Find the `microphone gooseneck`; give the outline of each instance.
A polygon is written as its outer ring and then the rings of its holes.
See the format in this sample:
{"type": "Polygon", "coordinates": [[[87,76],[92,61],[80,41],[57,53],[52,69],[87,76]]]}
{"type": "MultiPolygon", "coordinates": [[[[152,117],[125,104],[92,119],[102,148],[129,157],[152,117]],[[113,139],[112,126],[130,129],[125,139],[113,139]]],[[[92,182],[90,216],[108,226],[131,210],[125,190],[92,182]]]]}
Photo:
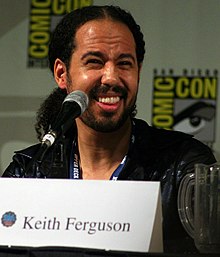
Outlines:
{"type": "Polygon", "coordinates": [[[52,124],[50,129],[44,136],[41,143],[45,144],[49,147],[52,145],[60,133],[61,133],[63,125],[72,123],[73,120],[83,114],[87,107],[89,102],[88,97],[85,93],[79,90],[76,90],[67,95],[62,104],[61,110],[60,111],[54,123],[52,124]]]}

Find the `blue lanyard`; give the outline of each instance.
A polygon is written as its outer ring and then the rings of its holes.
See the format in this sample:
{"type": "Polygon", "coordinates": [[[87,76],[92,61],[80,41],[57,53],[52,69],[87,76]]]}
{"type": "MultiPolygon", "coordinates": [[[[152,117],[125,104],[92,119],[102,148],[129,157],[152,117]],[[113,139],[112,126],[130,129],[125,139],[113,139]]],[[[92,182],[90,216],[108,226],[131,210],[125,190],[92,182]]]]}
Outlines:
{"type": "MultiPolygon", "coordinates": [[[[77,142],[76,138],[73,142],[72,147],[70,161],[70,179],[82,179],[82,174],[79,161],[79,155],[77,142]]],[[[119,165],[116,169],[112,174],[110,178],[110,180],[114,180],[116,181],[124,166],[126,162],[127,156],[126,154],[123,159],[119,165]]],[[[133,123],[132,134],[129,149],[133,145],[135,140],[134,129],[134,121],[133,123]]]]}
{"type": "Polygon", "coordinates": [[[81,168],[80,169],[79,158],[78,147],[76,142],[76,138],[73,142],[72,147],[70,161],[70,179],[82,179],[81,168]]]}
{"type": "Polygon", "coordinates": [[[110,178],[110,180],[114,180],[115,182],[118,178],[118,177],[124,166],[127,158],[127,155],[125,155],[125,156],[119,165],[113,173],[110,178]]]}

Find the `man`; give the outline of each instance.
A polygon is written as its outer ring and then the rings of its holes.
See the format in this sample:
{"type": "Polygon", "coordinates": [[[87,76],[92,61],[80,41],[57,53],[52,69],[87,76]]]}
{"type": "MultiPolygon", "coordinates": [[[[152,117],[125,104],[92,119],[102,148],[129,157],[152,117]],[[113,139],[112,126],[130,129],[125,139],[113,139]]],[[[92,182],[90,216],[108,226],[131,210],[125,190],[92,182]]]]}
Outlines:
{"type": "Polygon", "coordinates": [[[134,118],[135,112],[135,106],[137,95],[141,68],[145,53],[143,35],[131,15],[118,7],[110,6],[90,6],[75,11],[67,15],[58,25],[53,34],[49,48],[49,58],[50,66],[59,89],[55,90],[46,100],[39,110],[36,128],[40,140],[45,132],[47,132],[55,120],[66,95],[75,90],[81,90],[89,96],[89,105],[83,114],[73,122],[71,129],[65,130],[55,143],[45,154],[41,161],[36,161],[30,167],[29,162],[39,149],[39,145],[32,146],[15,154],[13,161],[5,171],[3,177],[22,177],[99,179],[160,181],[162,194],[164,243],[165,251],[170,252],[194,251],[193,240],[187,235],[178,216],[177,199],[179,185],[184,175],[194,171],[194,164],[200,162],[207,164],[215,163],[215,159],[210,149],[190,136],[182,133],[162,130],[150,127],[146,122],[134,118]]]}

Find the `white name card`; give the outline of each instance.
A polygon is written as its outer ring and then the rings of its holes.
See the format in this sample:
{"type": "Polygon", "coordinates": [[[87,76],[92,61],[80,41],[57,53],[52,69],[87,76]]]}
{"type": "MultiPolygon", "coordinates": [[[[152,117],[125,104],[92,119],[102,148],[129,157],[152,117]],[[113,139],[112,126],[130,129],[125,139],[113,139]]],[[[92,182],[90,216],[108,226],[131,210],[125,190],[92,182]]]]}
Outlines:
{"type": "Polygon", "coordinates": [[[11,246],[26,246],[30,247],[51,246],[76,247],[122,251],[149,252],[163,252],[162,231],[162,218],[161,209],[160,186],[159,182],[110,181],[67,180],[61,179],[26,179],[0,178],[0,245],[11,246]]]}

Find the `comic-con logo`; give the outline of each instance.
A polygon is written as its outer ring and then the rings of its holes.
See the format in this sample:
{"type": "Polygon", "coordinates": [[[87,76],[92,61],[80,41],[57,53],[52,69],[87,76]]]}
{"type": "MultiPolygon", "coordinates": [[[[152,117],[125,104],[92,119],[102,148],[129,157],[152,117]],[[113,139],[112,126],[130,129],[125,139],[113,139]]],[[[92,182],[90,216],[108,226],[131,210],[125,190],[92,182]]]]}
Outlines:
{"type": "Polygon", "coordinates": [[[160,73],[158,70],[154,70],[153,89],[152,125],[155,127],[184,132],[192,135],[199,140],[207,144],[211,147],[215,141],[216,129],[217,92],[218,86],[218,71],[216,70],[211,71],[209,69],[202,71],[199,68],[198,71],[184,69],[182,75],[175,75],[173,70],[168,71],[162,70],[160,73]]]}
{"type": "Polygon", "coordinates": [[[16,214],[14,212],[8,211],[10,212],[7,212],[3,214],[1,219],[2,225],[6,227],[10,227],[14,225],[16,221],[16,214]]]}

